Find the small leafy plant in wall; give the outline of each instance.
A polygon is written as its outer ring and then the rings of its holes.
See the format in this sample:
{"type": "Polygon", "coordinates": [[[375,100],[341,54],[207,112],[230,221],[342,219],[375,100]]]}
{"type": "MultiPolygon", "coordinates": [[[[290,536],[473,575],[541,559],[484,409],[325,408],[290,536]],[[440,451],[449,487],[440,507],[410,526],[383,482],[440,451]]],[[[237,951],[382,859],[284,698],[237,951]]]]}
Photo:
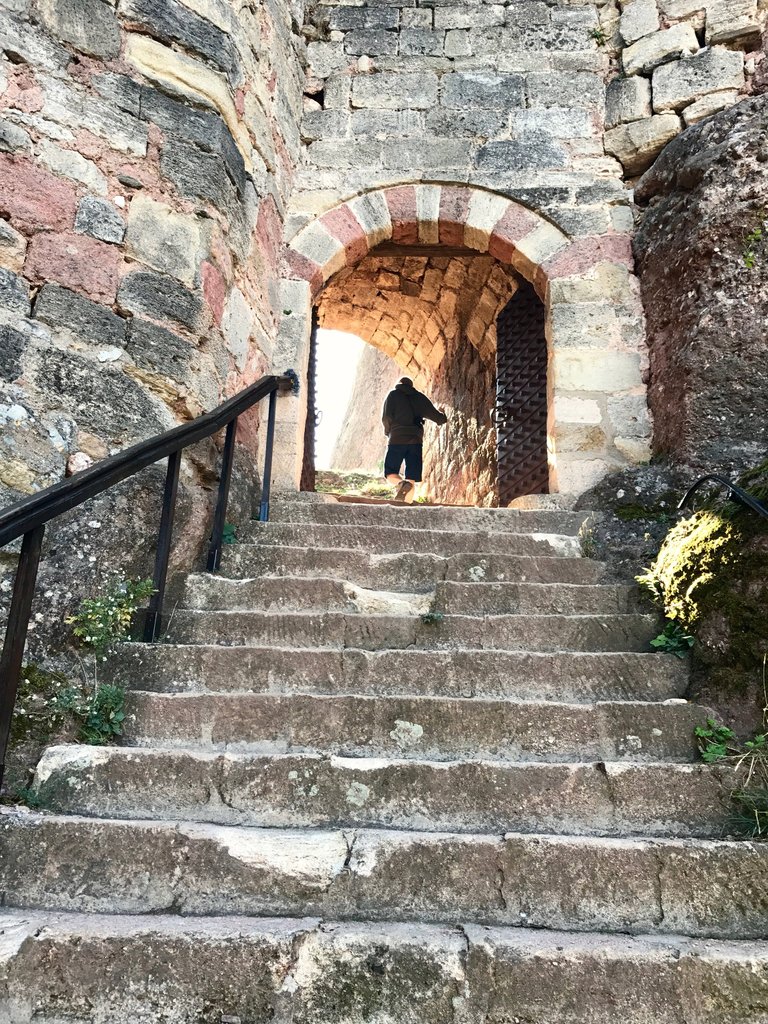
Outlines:
{"type": "MultiPolygon", "coordinates": [[[[732,813],[730,827],[734,834],[755,839],[768,839],[768,732],[757,733],[751,740],[741,742],[730,727],[718,723],[713,719],[708,719],[706,725],[697,727],[695,731],[702,760],[709,764],[726,764],[734,768],[740,784],[731,792],[732,813]]],[[[764,730],[768,723],[764,722],[764,730]]]]}
{"type": "Polygon", "coordinates": [[[683,659],[694,644],[694,637],[687,632],[679,623],[673,620],[668,620],[665,625],[663,631],[650,641],[651,646],[659,651],[672,654],[683,659]]]}
{"type": "Polygon", "coordinates": [[[763,252],[766,236],[763,223],[753,228],[744,238],[742,253],[742,260],[746,269],[751,270],[755,269],[763,252]]]}
{"type": "Polygon", "coordinates": [[[103,659],[122,641],[128,638],[135,614],[154,592],[153,583],[150,579],[138,580],[120,578],[100,597],[84,600],[76,614],[65,621],[72,626],[73,633],[84,646],[103,659]]]}

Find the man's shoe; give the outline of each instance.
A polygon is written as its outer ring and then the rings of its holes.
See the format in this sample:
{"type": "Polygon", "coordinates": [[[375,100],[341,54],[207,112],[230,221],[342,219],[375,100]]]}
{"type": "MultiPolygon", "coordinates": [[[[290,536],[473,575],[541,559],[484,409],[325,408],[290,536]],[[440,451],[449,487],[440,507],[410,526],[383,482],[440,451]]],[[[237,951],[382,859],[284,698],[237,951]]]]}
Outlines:
{"type": "Polygon", "coordinates": [[[394,497],[395,501],[405,502],[407,498],[415,488],[415,486],[410,480],[403,480],[398,487],[394,497]]]}

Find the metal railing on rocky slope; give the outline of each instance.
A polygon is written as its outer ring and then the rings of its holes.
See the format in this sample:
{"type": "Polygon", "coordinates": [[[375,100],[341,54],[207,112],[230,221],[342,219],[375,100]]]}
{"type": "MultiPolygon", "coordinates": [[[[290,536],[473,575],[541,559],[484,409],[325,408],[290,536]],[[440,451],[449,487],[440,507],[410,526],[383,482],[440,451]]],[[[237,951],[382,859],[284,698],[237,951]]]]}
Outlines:
{"type": "Polygon", "coordinates": [[[678,505],[680,512],[689,505],[696,492],[705,484],[709,482],[714,482],[727,489],[731,500],[740,505],[751,510],[762,517],[768,519],[768,509],[755,497],[723,476],[716,474],[708,474],[698,479],[688,490],[678,505]]]}
{"type": "Polygon", "coordinates": [[[215,571],[219,567],[233,463],[238,418],[265,398],[269,398],[262,493],[259,521],[268,521],[277,394],[281,392],[298,391],[298,376],[289,369],[283,376],[266,376],[213,410],[188,423],[141,442],[63,481],[20,501],[0,512],[0,548],[23,536],[13,590],[0,666],[0,785],[3,777],[5,757],[16,698],[46,524],[151,465],[168,458],[153,577],[153,593],[144,626],[144,641],[156,641],[160,626],[170,552],[182,452],[189,446],[226,429],[218,491],[207,557],[207,571],[215,571]]]}

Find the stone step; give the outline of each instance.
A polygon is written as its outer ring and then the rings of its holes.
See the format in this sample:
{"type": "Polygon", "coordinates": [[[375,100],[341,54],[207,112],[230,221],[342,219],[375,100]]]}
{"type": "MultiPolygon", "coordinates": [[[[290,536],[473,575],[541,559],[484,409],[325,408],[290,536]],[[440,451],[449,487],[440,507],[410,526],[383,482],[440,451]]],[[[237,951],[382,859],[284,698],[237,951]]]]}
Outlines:
{"type": "Polygon", "coordinates": [[[500,553],[487,555],[467,554],[445,557],[435,554],[379,554],[353,549],[325,549],[306,546],[291,546],[234,544],[226,546],[223,553],[221,575],[234,578],[253,578],[267,576],[322,576],[348,581],[362,587],[379,590],[402,590],[410,592],[432,590],[438,581],[445,580],[460,582],[519,582],[589,584],[597,583],[605,574],[604,564],[587,559],[550,556],[522,556],[500,553]]]}
{"type": "Polygon", "coordinates": [[[174,749],[61,745],[47,748],[37,767],[34,788],[43,808],[58,812],[122,818],[155,818],[265,827],[366,827],[434,831],[500,833],[508,831],[587,835],[720,836],[730,820],[730,794],[739,781],[735,769],[703,765],[614,763],[569,764],[358,758],[305,754],[267,756],[174,749]]]}
{"type": "Polygon", "coordinates": [[[472,647],[480,649],[542,651],[648,651],[650,640],[659,632],[658,616],[637,614],[591,616],[587,615],[549,615],[447,616],[433,623],[424,622],[418,611],[410,615],[345,613],[214,611],[176,610],[163,638],[171,643],[185,643],[344,648],[348,647],[372,650],[399,649],[416,646],[423,649],[472,647]]]}
{"type": "Polygon", "coordinates": [[[310,830],[252,829],[180,822],[106,820],[11,812],[0,813],[0,882],[6,907],[97,913],[211,915],[319,916],[335,920],[404,921],[452,924],[457,921],[501,926],[759,939],[765,935],[765,905],[768,894],[768,845],[741,841],[617,839],[511,834],[496,836],[366,830],[310,830]]]}
{"type": "Polygon", "coordinates": [[[553,703],[419,697],[386,697],[250,694],[163,694],[138,692],[128,695],[125,743],[142,746],[172,746],[243,750],[253,753],[321,752],[350,757],[411,757],[438,760],[481,758],[515,761],[665,761],[688,762],[698,759],[693,728],[705,723],[709,711],[696,705],[627,702],[572,705],[553,703]]]}
{"type": "Polygon", "coordinates": [[[562,534],[483,531],[462,531],[419,529],[406,527],[378,526],[259,523],[253,522],[240,529],[238,534],[239,542],[246,544],[300,546],[331,549],[355,549],[373,553],[417,553],[444,556],[469,553],[492,554],[500,550],[510,555],[581,557],[581,547],[577,537],[562,534]]]}
{"type": "MultiPolygon", "coordinates": [[[[380,600],[380,591],[363,590],[341,580],[324,577],[260,577],[249,579],[232,579],[200,573],[189,575],[185,581],[181,599],[182,607],[195,610],[326,611],[361,611],[380,600]]],[[[639,608],[639,591],[632,586],[517,583],[437,583],[434,609],[449,614],[604,614],[634,612],[639,608]]]]}
{"type": "Polygon", "coordinates": [[[164,691],[265,692],[280,693],[311,692],[331,694],[424,695],[452,697],[509,697],[519,700],[554,700],[585,703],[601,700],[633,700],[656,701],[682,697],[688,686],[687,663],[660,653],[534,653],[467,649],[455,651],[415,650],[376,652],[372,651],[274,647],[233,647],[134,643],[122,645],[109,661],[110,681],[130,689],[164,691]]]}
{"type": "Polygon", "coordinates": [[[271,506],[270,519],[271,524],[286,524],[343,525],[408,528],[424,530],[472,531],[576,535],[589,517],[590,512],[550,511],[527,511],[493,508],[353,503],[337,501],[318,503],[280,501],[271,506]]]}
{"type": "Polygon", "coordinates": [[[7,1024],[104,1024],[186,1024],[228,1021],[293,1021],[297,1024],[443,1024],[522,1021],[541,1024],[764,1024],[768,1011],[768,943],[657,936],[628,936],[500,927],[395,923],[322,922],[316,918],[184,918],[165,914],[115,916],[7,910],[0,919],[3,941],[2,981],[7,1024]]]}

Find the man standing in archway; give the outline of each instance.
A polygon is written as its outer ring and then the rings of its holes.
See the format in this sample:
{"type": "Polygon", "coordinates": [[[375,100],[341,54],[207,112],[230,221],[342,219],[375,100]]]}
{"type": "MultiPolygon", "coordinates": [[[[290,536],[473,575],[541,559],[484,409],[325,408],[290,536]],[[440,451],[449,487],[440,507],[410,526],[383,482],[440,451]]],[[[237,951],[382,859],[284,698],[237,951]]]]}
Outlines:
{"type": "Polygon", "coordinates": [[[447,423],[447,416],[435,408],[426,396],[414,388],[412,380],[404,376],[386,398],[381,419],[389,442],[385,458],[384,473],[387,480],[396,487],[395,500],[412,503],[415,497],[416,485],[422,478],[423,423],[426,418],[440,425],[447,423]],[[405,467],[404,477],[400,476],[403,463],[405,467]]]}

